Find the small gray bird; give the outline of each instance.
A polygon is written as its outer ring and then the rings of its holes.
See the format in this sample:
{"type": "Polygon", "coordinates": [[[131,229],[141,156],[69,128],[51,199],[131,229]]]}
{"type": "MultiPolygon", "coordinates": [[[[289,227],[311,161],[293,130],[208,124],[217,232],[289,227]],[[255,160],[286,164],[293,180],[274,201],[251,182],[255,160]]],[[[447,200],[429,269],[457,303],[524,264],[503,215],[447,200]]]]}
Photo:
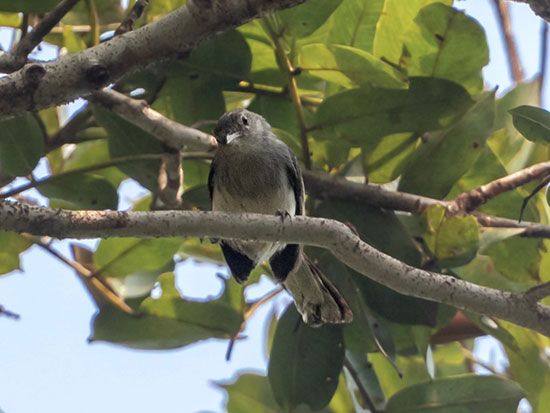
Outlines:
{"type": "MultiPolygon", "coordinates": [[[[224,114],[219,120],[214,131],[219,146],[211,166],[208,183],[213,210],[234,213],[249,213],[276,214],[282,216],[304,215],[304,186],[301,173],[296,158],[288,146],[277,138],[269,124],[262,116],[244,109],[237,109],[224,114]]],[[[271,242],[225,240],[221,242],[222,252],[234,278],[240,283],[245,282],[251,272],[258,264],[268,260],[276,280],[282,283],[293,297],[297,308],[306,323],[316,326],[325,323],[344,323],[352,321],[352,313],[347,303],[338,291],[304,254],[300,245],[271,242]]]]}

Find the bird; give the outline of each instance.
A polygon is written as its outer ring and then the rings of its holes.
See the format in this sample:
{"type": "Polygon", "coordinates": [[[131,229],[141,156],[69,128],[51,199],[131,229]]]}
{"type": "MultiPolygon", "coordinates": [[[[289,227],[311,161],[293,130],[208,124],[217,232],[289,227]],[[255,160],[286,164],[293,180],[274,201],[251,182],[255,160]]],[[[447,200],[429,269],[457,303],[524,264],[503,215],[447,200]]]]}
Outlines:
{"type": "MultiPolygon", "coordinates": [[[[223,114],[218,120],[213,132],[219,146],[211,163],[208,182],[212,211],[231,213],[253,213],[279,215],[283,220],[298,215],[304,215],[304,185],[298,161],[290,148],[277,137],[264,117],[246,109],[236,109],[223,114]]],[[[340,292],[304,253],[302,245],[277,242],[263,242],[243,240],[221,240],[220,245],[224,258],[235,280],[243,284],[257,265],[268,261],[275,279],[292,295],[297,309],[305,323],[312,326],[347,323],[353,319],[352,311],[340,292]]]]}

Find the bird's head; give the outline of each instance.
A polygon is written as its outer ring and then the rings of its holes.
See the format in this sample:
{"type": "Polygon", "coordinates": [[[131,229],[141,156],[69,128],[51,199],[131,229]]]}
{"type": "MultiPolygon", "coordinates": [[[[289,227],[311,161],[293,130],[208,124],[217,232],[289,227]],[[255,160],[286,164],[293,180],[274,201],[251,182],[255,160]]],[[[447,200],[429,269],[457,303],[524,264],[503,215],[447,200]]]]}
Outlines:
{"type": "Polygon", "coordinates": [[[247,138],[253,138],[271,130],[269,123],[260,115],[245,109],[237,109],[226,113],[220,117],[214,130],[214,135],[219,144],[225,145],[240,139],[247,138]]]}

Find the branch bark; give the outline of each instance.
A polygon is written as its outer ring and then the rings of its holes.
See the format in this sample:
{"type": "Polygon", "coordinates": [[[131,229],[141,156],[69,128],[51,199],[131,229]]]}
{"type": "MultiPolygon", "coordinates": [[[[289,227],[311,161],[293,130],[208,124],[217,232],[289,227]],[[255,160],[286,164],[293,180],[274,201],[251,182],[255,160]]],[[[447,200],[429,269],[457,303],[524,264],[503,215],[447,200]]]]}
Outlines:
{"type": "Polygon", "coordinates": [[[176,211],[141,212],[99,211],[77,211],[57,210],[16,203],[0,202],[0,221],[2,229],[61,238],[136,237],[186,236],[265,241],[278,241],[315,246],[330,250],[338,259],[355,270],[386,286],[404,294],[448,304],[458,308],[509,321],[534,330],[550,337],[550,307],[525,298],[525,294],[517,294],[480,286],[445,275],[421,270],[407,265],[375,249],[363,241],[344,224],[333,220],[297,216],[283,222],[278,217],[255,214],[242,215],[219,213],[176,211]]]}
{"type": "Polygon", "coordinates": [[[79,0],[63,0],[42,19],[31,32],[25,34],[17,45],[13,53],[8,53],[0,55],[0,72],[5,72],[9,73],[19,69],[26,63],[29,54],[64,16],[74,7],[79,0]]]}
{"type": "Polygon", "coordinates": [[[168,146],[176,150],[187,150],[192,149],[208,151],[213,150],[217,148],[217,143],[214,137],[197,129],[191,128],[169,119],[153,109],[143,100],[139,100],[133,99],[121,93],[111,89],[103,89],[103,90],[93,93],[89,99],[93,102],[98,103],[139,127],[149,133],[168,146]]]}
{"type": "Polygon", "coordinates": [[[115,37],[109,41],[75,54],[66,55],[53,62],[29,64],[20,70],[0,79],[0,118],[11,116],[24,110],[32,111],[65,103],[90,93],[116,81],[126,74],[155,61],[180,55],[190,50],[200,41],[266,13],[294,6],[305,0],[246,0],[190,0],[182,7],[156,21],[137,30],[115,37]]]}
{"type": "Polygon", "coordinates": [[[490,182],[486,184],[463,193],[456,197],[450,204],[450,209],[455,212],[458,211],[470,212],[504,192],[512,190],[520,186],[538,179],[544,178],[550,175],[550,161],[536,164],[499,179],[490,182]]]}

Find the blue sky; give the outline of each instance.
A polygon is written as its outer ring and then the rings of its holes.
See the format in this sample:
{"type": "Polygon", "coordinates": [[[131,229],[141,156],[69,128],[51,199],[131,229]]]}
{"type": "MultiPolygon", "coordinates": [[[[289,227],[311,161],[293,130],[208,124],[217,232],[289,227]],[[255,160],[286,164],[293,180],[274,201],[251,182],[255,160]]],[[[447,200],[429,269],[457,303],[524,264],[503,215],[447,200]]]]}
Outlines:
{"type": "MultiPolygon", "coordinates": [[[[232,378],[240,370],[265,371],[267,358],[264,346],[265,325],[273,310],[265,305],[250,321],[245,332],[248,338],[236,344],[231,362],[225,362],[226,341],[213,340],[171,351],[137,351],[100,343],[88,344],[89,322],[96,309],[75,275],[61,263],[34,248],[23,255],[22,266],[24,271],[5,276],[0,281],[0,304],[22,316],[19,323],[0,316],[0,408],[6,413],[54,412],[65,413],[77,411],[82,413],[128,411],[135,413],[158,411],[165,413],[223,412],[225,394],[211,383],[232,378]]],[[[469,0],[455,2],[457,7],[464,9],[486,28],[492,60],[484,70],[489,86],[499,86],[500,94],[511,85],[503,44],[495,23],[491,0],[469,0]]],[[[539,66],[540,20],[524,5],[511,3],[514,27],[527,77],[535,76],[539,66]]],[[[185,296],[199,298],[218,293],[221,286],[215,274],[225,268],[187,262],[177,267],[178,285],[185,296]]],[[[497,354],[490,339],[480,339],[477,354],[486,360],[497,354]]],[[[264,279],[260,284],[247,292],[250,297],[258,297],[274,285],[264,279]]],[[[122,191],[124,202],[139,195],[140,188],[129,183],[122,191]]],[[[67,241],[56,244],[62,253],[69,254],[67,241]]],[[[548,82],[544,93],[546,106],[550,103],[548,82]]],[[[5,46],[8,39],[6,32],[0,34],[0,43],[5,46]]],[[[280,311],[284,303],[280,300],[275,304],[280,311]]]]}

